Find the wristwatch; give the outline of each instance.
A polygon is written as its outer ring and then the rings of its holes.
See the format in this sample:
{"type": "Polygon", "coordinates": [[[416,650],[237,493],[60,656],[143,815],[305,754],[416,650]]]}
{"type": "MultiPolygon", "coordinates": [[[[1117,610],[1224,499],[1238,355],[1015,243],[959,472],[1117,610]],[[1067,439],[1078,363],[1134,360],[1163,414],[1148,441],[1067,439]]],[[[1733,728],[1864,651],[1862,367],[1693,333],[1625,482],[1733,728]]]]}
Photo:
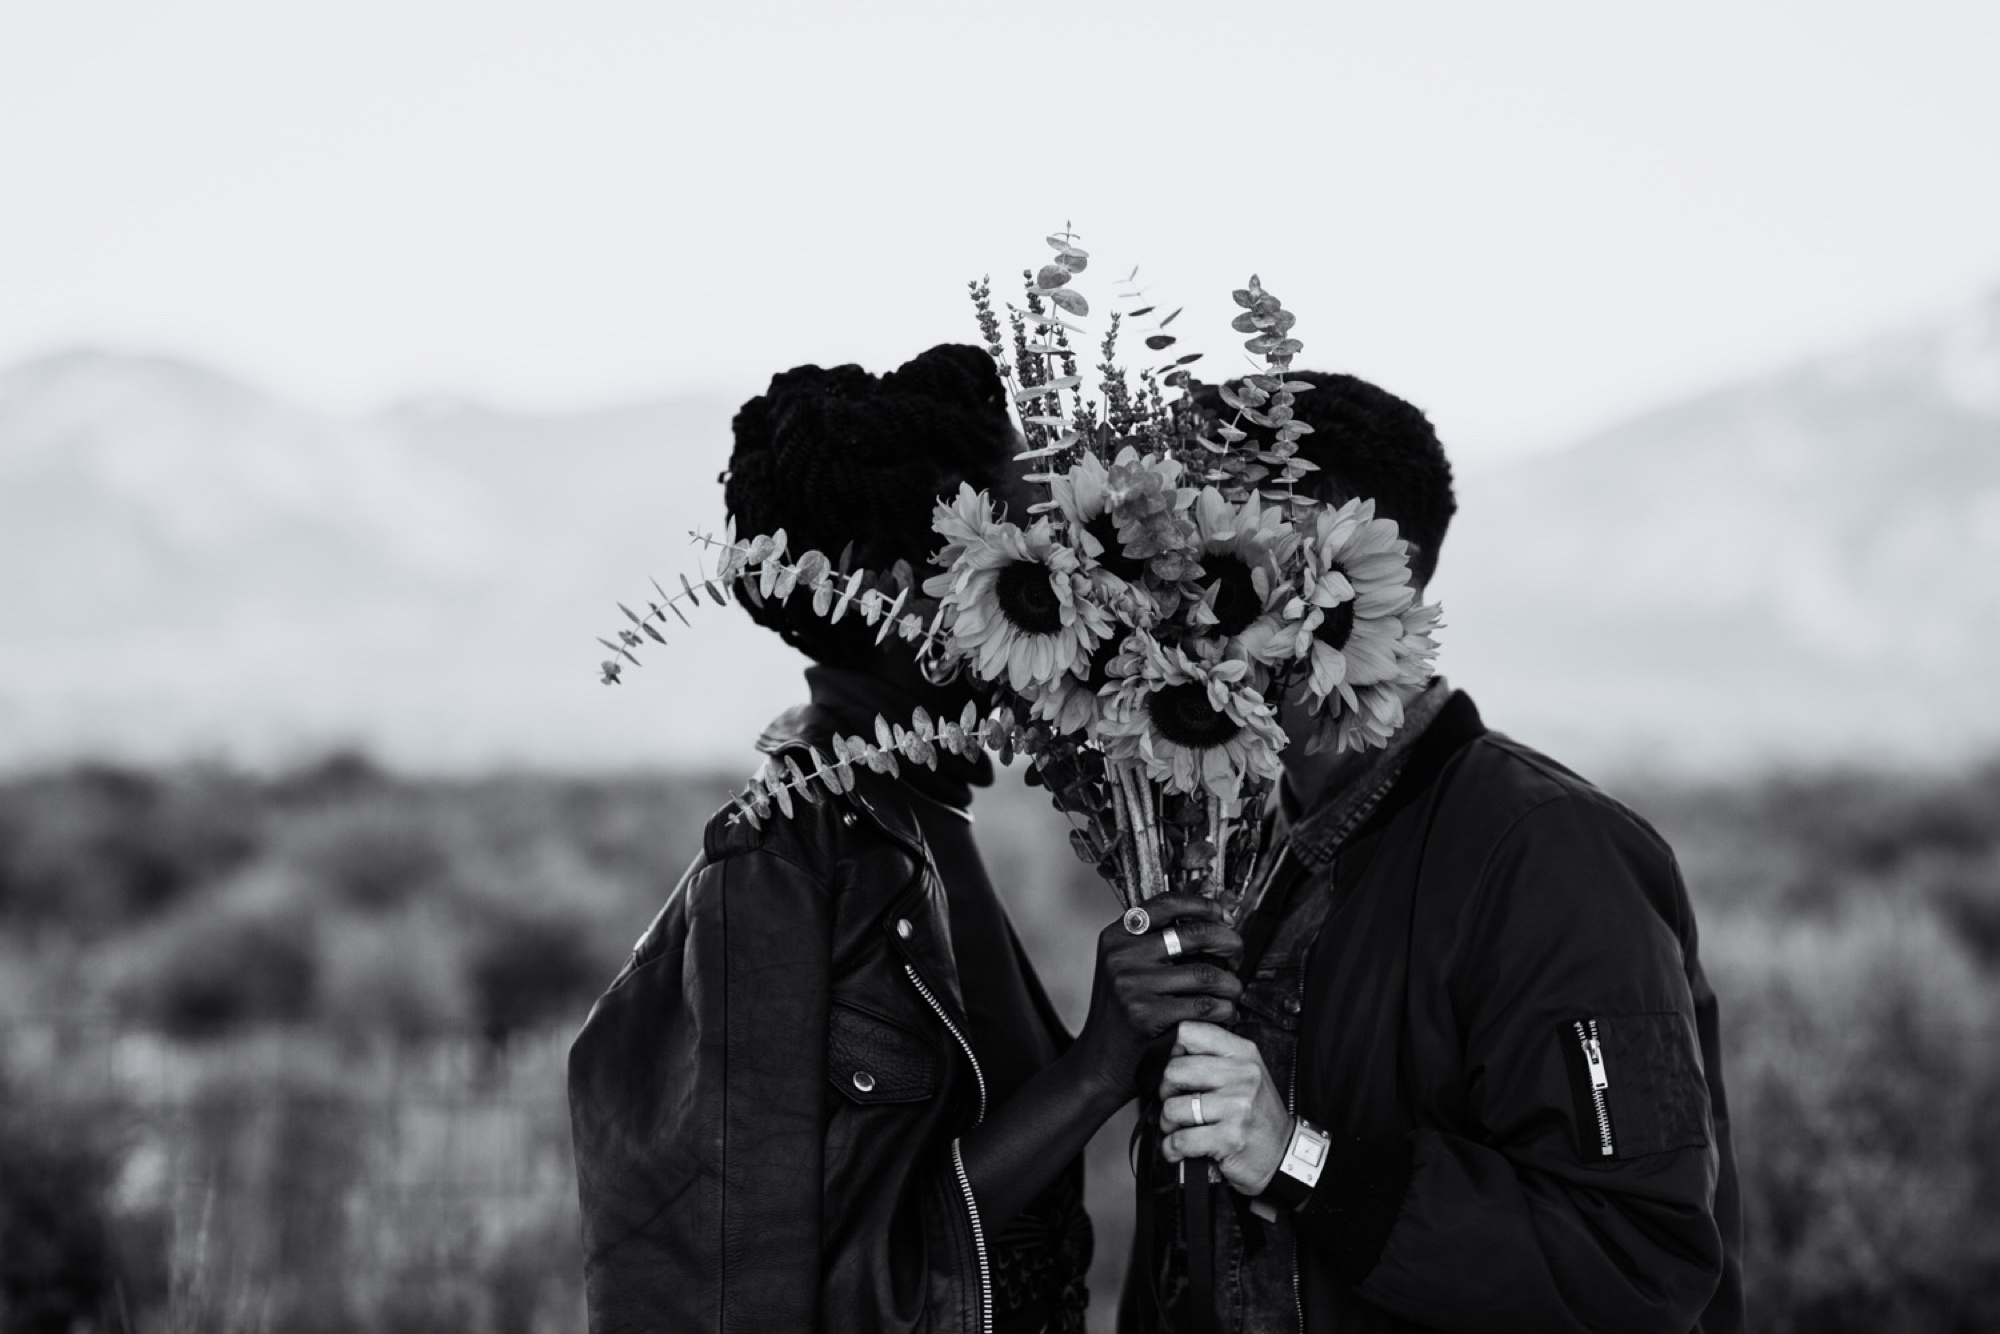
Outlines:
{"type": "Polygon", "coordinates": [[[1276,1172],[1259,1197],[1276,1208],[1296,1209],[1309,1199],[1327,1161],[1330,1137],[1326,1132],[1301,1117],[1295,1117],[1286,1150],[1276,1172]]]}

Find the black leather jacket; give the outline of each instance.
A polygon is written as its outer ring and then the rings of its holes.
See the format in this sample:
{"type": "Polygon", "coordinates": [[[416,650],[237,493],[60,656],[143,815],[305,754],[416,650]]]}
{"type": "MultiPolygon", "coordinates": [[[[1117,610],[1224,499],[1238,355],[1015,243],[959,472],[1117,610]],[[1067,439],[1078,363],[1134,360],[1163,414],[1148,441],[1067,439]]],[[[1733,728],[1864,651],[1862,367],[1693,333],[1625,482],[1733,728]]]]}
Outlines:
{"type": "MultiPolygon", "coordinates": [[[[985,1116],[987,1088],[970,1045],[945,896],[901,783],[863,773],[855,792],[752,827],[719,814],[706,826],[702,853],[638,943],[629,964],[595,1005],[569,1056],[569,1091],[583,1221],[589,1325],[594,1334],[687,1329],[773,1334],[822,1329],[977,1333],[994,1328],[996,1278],[1032,1269],[1038,1283],[1073,1289],[1080,1312],[1082,1275],[1054,1272],[1047,1256],[1015,1257],[985,1231],[958,1156],[957,1137],[985,1116]]],[[[759,746],[773,753],[826,737],[832,719],[809,707],[782,717],[759,746]]],[[[1063,1178],[1080,1221],[1080,1164],[1063,1178]]],[[[1060,1022],[1038,994],[1043,1020],[1060,1033],[1060,1022]]]]}

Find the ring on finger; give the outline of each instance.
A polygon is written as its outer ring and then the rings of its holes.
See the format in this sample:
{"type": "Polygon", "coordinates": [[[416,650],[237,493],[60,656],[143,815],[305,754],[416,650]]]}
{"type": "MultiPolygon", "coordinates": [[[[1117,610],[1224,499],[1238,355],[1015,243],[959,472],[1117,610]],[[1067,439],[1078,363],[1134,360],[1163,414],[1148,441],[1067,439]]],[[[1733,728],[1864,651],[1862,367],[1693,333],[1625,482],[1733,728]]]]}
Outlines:
{"type": "Polygon", "coordinates": [[[1184,946],[1176,926],[1168,926],[1163,933],[1163,940],[1168,961],[1177,961],[1184,951],[1184,946]]]}
{"type": "Polygon", "coordinates": [[[1202,1098],[1200,1093],[1194,1093],[1191,1099],[1191,1114],[1194,1126],[1202,1126],[1207,1124],[1202,1112],[1201,1102],[1202,1098]]]}
{"type": "Polygon", "coordinates": [[[1150,914],[1144,907],[1134,906],[1127,910],[1122,918],[1122,925],[1127,932],[1136,936],[1145,934],[1150,930],[1151,922],[1150,914]]]}

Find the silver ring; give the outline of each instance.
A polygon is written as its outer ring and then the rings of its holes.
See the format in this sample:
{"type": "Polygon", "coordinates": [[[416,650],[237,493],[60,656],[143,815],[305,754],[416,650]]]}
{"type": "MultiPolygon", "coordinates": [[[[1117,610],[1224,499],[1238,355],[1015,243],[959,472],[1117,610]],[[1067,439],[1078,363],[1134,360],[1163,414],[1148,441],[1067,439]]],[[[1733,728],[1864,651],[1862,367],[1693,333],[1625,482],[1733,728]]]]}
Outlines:
{"type": "Polygon", "coordinates": [[[1201,1108],[1201,1093],[1194,1093],[1191,1100],[1191,1114],[1195,1125],[1199,1126],[1207,1124],[1203,1116],[1201,1108]]]}
{"type": "Polygon", "coordinates": [[[1151,924],[1150,914],[1144,907],[1134,906],[1125,912],[1122,919],[1123,928],[1132,935],[1144,935],[1150,930],[1151,924]]]}
{"type": "Polygon", "coordinates": [[[1173,961],[1177,960],[1185,950],[1176,927],[1170,926],[1162,933],[1168,960],[1173,961]]]}

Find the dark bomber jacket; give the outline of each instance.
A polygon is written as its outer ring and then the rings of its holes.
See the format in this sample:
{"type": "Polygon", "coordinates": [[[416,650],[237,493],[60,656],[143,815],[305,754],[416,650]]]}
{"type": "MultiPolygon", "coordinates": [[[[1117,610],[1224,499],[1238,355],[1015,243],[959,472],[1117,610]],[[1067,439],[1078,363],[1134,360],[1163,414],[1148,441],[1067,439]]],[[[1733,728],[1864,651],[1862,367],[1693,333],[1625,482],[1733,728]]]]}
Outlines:
{"type": "MultiPolygon", "coordinates": [[[[1318,1186],[1296,1213],[1262,1218],[1243,1201],[1217,1209],[1217,1301],[1223,1331],[1483,1331],[1737,1334],[1743,1327],[1736,1178],[1721,1076],[1716,1003],[1698,961],[1695,919],[1671,851],[1644,821],[1558,764],[1483,727],[1469,697],[1455,693],[1420,738],[1386,798],[1323,867],[1290,863],[1246,922],[1244,1023],[1297,1112],[1331,1132],[1335,1144],[1318,1186]]],[[[1120,1316],[1122,1331],[1186,1326],[1185,1260],[1171,1181],[1141,1185],[1142,1224],[1120,1316]]]]}
{"type": "MultiPolygon", "coordinates": [[[[569,1087],[586,1256],[586,1288],[591,1334],[700,1330],[761,1334],[828,1329],[972,1334],[990,1327],[994,1277],[976,1203],[959,1167],[956,1138],[985,1115],[985,1083],[969,1045],[945,897],[900,784],[864,773],[855,793],[752,828],[718,815],[705,829],[703,852],[640,941],[628,966],[596,1005],[570,1051],[569,1087]]],[[[826,722],[806,709],[779,721],[762,748],[793,746],[826,722]]]]}

